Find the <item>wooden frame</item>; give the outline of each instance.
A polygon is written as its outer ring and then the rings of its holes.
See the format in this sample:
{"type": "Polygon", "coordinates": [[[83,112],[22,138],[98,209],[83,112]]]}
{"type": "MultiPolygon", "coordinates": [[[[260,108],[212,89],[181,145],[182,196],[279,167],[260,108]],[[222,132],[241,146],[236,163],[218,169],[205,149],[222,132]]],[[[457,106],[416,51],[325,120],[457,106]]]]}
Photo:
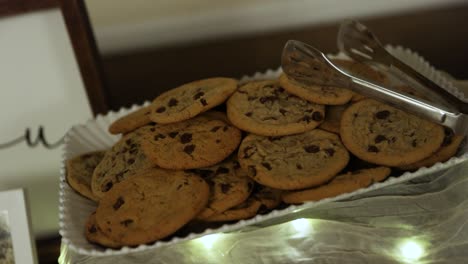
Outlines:
{"type": "Polygon", "coordinates": [[[9,16],[38,10],[52,8],[58,6],[58,0],[0,0],[0,17],[5,16],[9,16]]]}

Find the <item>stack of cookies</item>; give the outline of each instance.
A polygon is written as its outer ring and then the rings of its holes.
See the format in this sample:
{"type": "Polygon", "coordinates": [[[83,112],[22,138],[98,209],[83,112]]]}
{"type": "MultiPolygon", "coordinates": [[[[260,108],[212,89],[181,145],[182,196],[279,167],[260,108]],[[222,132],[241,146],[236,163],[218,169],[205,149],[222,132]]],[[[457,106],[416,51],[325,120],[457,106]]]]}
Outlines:
{"type": "MultiPolygon", "coordinates": [[[[122,135],[121,139],[108,150],[84,154],[67,161],[67,179],[70,186],[80,194],[98,203],[96,211],[90,215],[85,228],[87,241],[106,247],[136,246],[167,238],[186,228],[247,219],[279,207],[327,198],[354,191],[384,180],[393,172],[395,176],[405,170],[413,170],[447,160],[455,154],[463,138],[440,126],[340,87],[322,86],[312,83],[299,83],[283,74],[276,80],[251,81],[240,85],[237,80],[229,78],[213,78],[192,82],[168,91],[155,98],[152,104],[120,118],[110,125],[109,133],[122,135]]],[[[359,76],[380,83],[388,83],[385,75],[366,66],[348,61],[336,61],[341,66],[359,76]]]]}

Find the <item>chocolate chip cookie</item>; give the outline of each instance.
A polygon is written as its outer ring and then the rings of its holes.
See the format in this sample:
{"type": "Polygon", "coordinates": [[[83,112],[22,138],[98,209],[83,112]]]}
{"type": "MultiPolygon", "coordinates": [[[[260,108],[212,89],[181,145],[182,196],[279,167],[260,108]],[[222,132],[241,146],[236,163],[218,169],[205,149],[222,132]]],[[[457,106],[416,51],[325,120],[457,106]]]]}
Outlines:
{"type": "Polygon", "coordinates": [[[159,170],[153,171],[151,170],[116,184],[101,200],[96,211],[96,221],[98,226],[106,236],[122,245],[131,246],[148,243],[164,238],[172,234],[195,217],[207,204],[209,196],[209,186],[201,177],[191,173],[180,171],[169,171],[163,172],[159,170]]]}
{"type": "Polygon", "coordinates": [[[95,244],[106,247],[111,248],[120,248],[122,245],[106,236],[100,229],[97,225],[96,223],[95,212],[93,212],[88,218],[88,219],[85,226],[85,236],[88,241],[95,244]]]}
{"type": "Polygon", "coordinates": [[[379,182],[385,180],[390,174],[391,170],[387,167],[376,167],[378,168],[364,169],[339,175],[334,178],[328,183],[309,189],[284,193],[282,198],[285,203],[296,204],[308,201],[317,201],[325,198],[334,197],[345,193],[349,193],[369,186],[375,182],[379,182]]]}
{"type": "Polygon", "coordinates": [[[368,99],[357,102],[346,109],[342,116],[340,134],[343,142],[349,151],[361,159],[376,164],[387,166],[401,166],[413,163],[426,158],[434,153],[442,144],[444,137],[444,129],[439,125],[427,121],[398,109],[371,99],[368,99]]]}
{"type": "Polygon", "coordinates": [[[125,134],[135,130],[141,127],[149,124],[152,122],[149,117],[152,108],[150,106],[146,106],[132,112],[116,120],[110,125],[108,130],[112,134],[125,134]]]}
{"type": "Polygon", "coordinates": [[[209,184],[211,192],[208,204],[206,208],[200,212],[196,219],[203,220],[211,216],[225,211],[244,202],[249,196],[253,188],[254,183],[239,166],[238,162],[233,159],[228,159],[228,160],[211,167],[193,170],[194,173],[199,175],[209,184]]]}
{"type": "Polygon", "coordinates": [[[155,165],[144,153],[141,148],[143,135],[154,129],[154,125],[149,125],[140,128],[123,136],[109,151],[107,151],[105,155],[94,171],[91,183],[91,188],[94,195],[99,199],[117,183],[135,175],[141,171],[155,167],[155,165]]]}
{"type": "Polygon", "coordinates": [[[71,188],[80,194],[94,201],[98,201],[98,198],[92,193],[91,188],[92,175],[96,167],[101,161],[104,157],[105,151],[97,151],[83,154],[73,158],[67,161],[66,165],[67,169],[67,180],[71,188]]]}
{"type": "Polygon", "coordinates": [[[166,92],[155,98],[152,104],[153,105],[153,109],[150,115],[150,119],[157,123],[165,124],[177,122],[189,119],[218,105],[223,103],[237,88],[237,80],[229,78],[220,78],[213,78],[205,79],[188,83],[166,92]]]}
{"type": "Polygon", "coordinates": [[[337,135],[319,129],[315,129],[300,134],[278,137],[267,137],[250,134],[243,140],[239,148],[238,155],[238,159],[240,164],[243,169],[247,170],[248,176],[253,178],[257,182],[261,184],[275,189],[290,190],[301,189],[319,185],[329,180],[342,170],[347,164],[349,160],[349,154],[337,135]]]}
{"type": "Polygon", "coordinates": [[[255,134],[267,136],[274,136],[294,134],[313,129],[323,121],[325,116],[324,110],[324,106],[309,102],[303,99],[288,93],[274,80],[250,82],[239,88],[230,98],[227,102],[227,114],[230,121],[236,126],[241,129],[255,134]]]}
{"type": "Polygon", "coordinates": [[[149,159],[160,167],[168,169],[191,169],[211,166],[227,158],[236,149],[240,142],[241,138],[241,134],[240,130],[219,119],[213,119],[203,114],[192,119],[180,122],[163,125],[159,124],[155,126],[151,133],[145,136],[146,138],[142,143],[142,149],[149,159]]]}
{"type": "Polygon", "coordinates": [[[415,170],[422,167],[429,167],[439,162],[444,162],[446,161],[455,155],[463,140],[465,136],[458,135],[454,135],[452,131],[448,128],[444,128],[445,135],[444,140],[440,148],[433,154],[427,158],[408,165],[398,167],[399,169],[404,170],[415,170]]]}
{"type": "Polygon", "coordinates": [[[255,216],[259,210],[261,208],[262,204],[259,200],[252,196],[250,197],[244,202],[230,209],[225,211],[218,214],[213,215],[203,220],[209,222],[215,222],[234,221],[251,218],[255,216]]]}

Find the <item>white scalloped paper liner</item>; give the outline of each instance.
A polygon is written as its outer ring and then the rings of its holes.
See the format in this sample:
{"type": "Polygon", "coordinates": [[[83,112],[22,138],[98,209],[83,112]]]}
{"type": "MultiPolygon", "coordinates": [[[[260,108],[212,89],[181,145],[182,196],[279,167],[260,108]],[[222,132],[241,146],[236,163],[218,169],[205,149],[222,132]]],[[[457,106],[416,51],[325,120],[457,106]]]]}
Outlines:
{"type": "MultiPolygon", "coordinates": [[[[134,110],[150,104],[150,101],[140,105],[134,105],[129,108],[123,108],[116,112],[110,112],[105,115],[100,115],[82,125],[73,126],[65,136],[61,166],[59,198],[59,232],[62,237],[62,241],[72,250],[80,254],[92,256],[107,256],[134,253],[154,249],[214,233],[226,233],[254,226],[260,226],[284,219],[292,219],[298,212],[315,207],[321,204],[348,198],[392,185],[408,181],[423,176],[440,172],[468,160],[467,145],[461,149],[457,156],[444,163],[438,163],[428,169],[424,167],[413,173],[408,172],[396,178],[392,177],[381,183],[377,183],[368,188],[361,189],[357,191],[331,198],[324,199],[317,202],[308,202],[301,205],[293,205],[281,210],[275,210],[265,215],[258,215],[252,219],[239,221],[233,224],[227,224],[215,229],[208,229],[198,234],[192,233],[182,238],[176,237],[168,241],[157,241],[150,245],[141,245],[137,247],[124,247],[120,249],[106,249],[89,243],[84,236],[85,223],[88,217],[96,208],[96,204],[73,191],[66,182],[65,161],[77,155],[91,151],[109,149],[120,137],[108,133],[107,128],[116,119],[134,110]]],[[[393,54],[461,99],[468,101],[450,82],[421,57],[417,54],[407,49],[388,46],[387,49],[393,54]]],[[[277,69],[242,77],[239,82],[243,83],[252,80],[256,80],[277,78],[281,73],[281,69],[277,69]]],[[[343,57],[342,53],[332,57],[343,57]]]]}

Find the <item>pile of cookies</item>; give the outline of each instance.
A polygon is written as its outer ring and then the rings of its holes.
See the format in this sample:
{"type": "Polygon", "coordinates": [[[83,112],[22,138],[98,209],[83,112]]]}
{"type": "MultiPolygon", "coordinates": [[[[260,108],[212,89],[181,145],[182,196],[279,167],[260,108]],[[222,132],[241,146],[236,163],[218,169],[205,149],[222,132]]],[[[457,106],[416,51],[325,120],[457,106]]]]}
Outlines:
{"type": "MultiPolygon", "coordinates": [[[[405,170],[412,170],[446,160],[455,154],[463,138],[440,126],[340,87],[321,86],[313,83],[299,83],[283,74],[277,80],[260,80],[239,84],[237,80],[229,78],[211,78],[189,83],[168,91],[155,98],[152,104],[120,118],[110,125],[109,133],[123,135],[110,149],[81,155],[67,161],[67,179],[70,186],[80,194],[97,202],[97,210],[90,215],[85,228],[85,235],[90,242],[107,247],[135,246],[169,238],[181,230],[221,223],[247,219],[279,207],[332,197],[359,189],[384,180],[392,173],[396,175],[405,170]]],[[[339,65],[363,78],[388,85],[385,75],[366,66],[348,61],[336,61],[339,65]]]]}

